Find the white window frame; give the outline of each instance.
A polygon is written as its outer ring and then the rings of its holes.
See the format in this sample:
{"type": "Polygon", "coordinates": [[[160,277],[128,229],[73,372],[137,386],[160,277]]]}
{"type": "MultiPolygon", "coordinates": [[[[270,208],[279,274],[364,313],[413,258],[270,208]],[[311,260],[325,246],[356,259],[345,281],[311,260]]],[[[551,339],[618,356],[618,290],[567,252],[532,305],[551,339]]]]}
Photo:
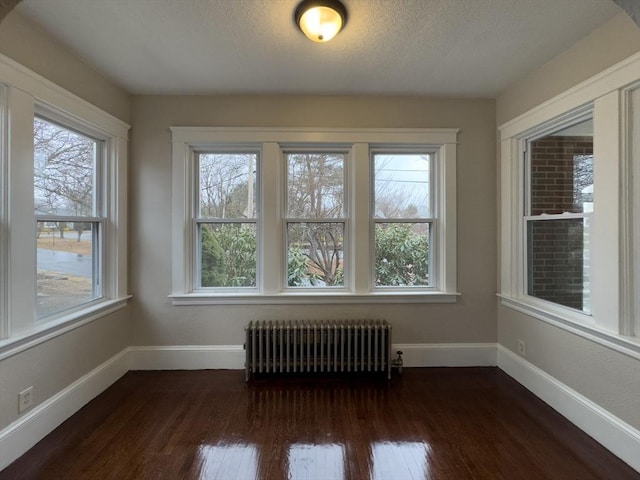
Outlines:
{"type": "Polygon", "coordinates": [[[5,196],[1,212],[4,228],[9,229],[0,255],[5,259],[2,270],[6,310],[0,317],[0,359],[4,358],[124,307],[129,297],[127,289],[127,157],[128,125],[58,86],[7,57],[0,55],[0,83],[6,85],[7,122],[11,126],[5,131],[6,137],[3,168],[0,189],[5,196]],[[104,276],[102,297],[81,307],[41,319],[37,318],[35,305],[36,291],[36,225],[34,211],[34,143],[33,132],[34,118],[38,112],[61,123],[104,140],[107,146],[105,152],[103,178],[104,197],[103,212],[105,250],[102,257],[104,276]]]}
{"type": "MultiPolygon", "coordinates": [[[[246,293],[258,293],[258,287],[201,287],[201,255],[200,240],[198,235],[199,225],[209,223],[225,224],[230,223],[253,223],[256,227],[256,235],[260,230],[259,200],[261,189],[260,185],[261,171],[261,150],[253,146],[234,146],[215,149],[199,149],[193,150],[193,186],[190,191],[193,198],[191,208],[193,221],[189,239],[189,243],[196,246],[191,259],[192,264],[190,270],[192,274],[189,285],[191,290],[202,292],[216,292],[224,294],[231,292],[246,293]],[[200,168],[199,155],[210,153],[215,154],[251,153],[256,154],[256,205],[257,211],[254,219],[225,218],[211,219],[200,216],[200,207],[199,180],[200,168]]],[[[256,256],[260,258],[261,244],[260,238],[256,238],[257,249],[256,256]]],[[[259,261],[256,267],[257,285],[261,274],[259,261]]]]}
{"type": "Polygon", "coordinates": [[[626,133],[622,127],[625,113],[622,107],[625,89],[639,81],[640,54],[636,54],[594,77],[555,97],[526,113],[499,127],[501,159],[501,206],[500,239],[501,247],[499,296],[503,305],[636,357],[640,359],[640,342],[622,335],[621,290],[632,281],[619,265],[624,256],[619,239],[623,233],[620,222],[621,205],[624,201],[620,187],[623,170],[621,145],[626,133]],[[524,269],[526,260],[523,242],[524,165],[522,144],[546,126],[559,125],[593,107],[594,135],[594,197],[591,296],[593,314],[589,315],[525,295],[524,269]]]}
{"type": "Polygon", "coordinates": [[[375,176],[372,172],[371,179],[371,230],[370,244],[375,246],[375,226],[379,223],[424,223],[429,225],[429,274],[430,284],[426,286],[399,287],[391,286],[376,286],[375,281],[375,248],[371,248],[371,276],[370,283],[372,289],[382,292],[404,291],[409,290],[418,292],[438,291],[440,281],[445,280],[439,274],[443,266],[446,273],[446,266],[438,262],[440,258],[439,244],[443,240],[439,234],[441,230],[438,219],[438,207],[446,202],[446,198],[440,198],[439,194],[442,189],[438,187],[441,182],[437,182],[438,160],[438,149],[426,148],[421,149],[409,148],[383,148],[373,148],[370,155],[371,171],[374,172],[374,162],[376,154],[429,154],[429,207],[430,217],[422,217],[408,218],[402,217],[384,218],[375,216],[375,176]]]}
{"type": "Polygon", "coordinates": [[[638,292],[640,285],[640,224],[639,218],[640,214],[640,81],[623,90],[623,119],[622,126],[625,136],[621,142],[623,166],[621,187],[622,191],[622,200],[621,225],[622,229],[621,242],[622,256],[621,265],[623,277],[628,279],[621,293],[621,333],[628,336],[640,338],[640,296],[638,292]]]}
{"type": "Polygon", "coordinates": [[[9,282],[8,269],[9,263],[8,250],[9,246],[8,241],[9,236],[8,215],[8,178],[8,120],[7,115],[8,89],[6,85],[0,82],[0,341],[8,337],[8,320],[9,316],[8,295],[8,286],[9,282]]]}
{"type": "Polygon", "coordinates": [[[343,240],[344,285],[328,287],[289,287],[286,273],[282,279],[283,291],[302,293],[319,293],[324,290],[328,292],[349,292],[348,286],[351,276],[352,267],[350,241],[351,222],[350,217],[350,190],[349,186],[350,166],[352,162],[351,149],[328,144],[317,148],[309,147],[300,148],[283,146],[282,152],[284,172],[283,177],[285,188],[283,192],[283,242],[283,272],[287,272],[288,266],[288,228],[289,224],[312,223],[342,223],[344,227],[343,240]],[[288,197],[286,189],[288,185],[288,168],[287,155],[291,153],[337,153],[344,154],[343,175],[343,186],[344,208],[342,217],[328,218],[289,217],[288,212],[288,197]]]}
{"type": "Polygon", "coordinates": [[[94,195],[92,215],[82,216],[43,214],[35,214],[35,222],[76,222],[91,223],[93,236],[92,243],[94,247],[92,284],[95,296],[91,300],[83,302],[62,311],[38,317],[37,322],[46,322],[54,318],[68,315],[104,301],[106,292],[104,286],[106,280],[104,262],[107,247],[106,242],[107,219],[105,213],[105,204],[109,196],[105,189],[106,167],[106,160],[109,156],[110,141],[99,132],[88,128],[86,124],[72,119],[46,106],[35,103],[35,117],[65,129],[76,132],[95,141],[97,145],[96,160],[94,167],[94,195]]]}
{"type": "Polygon", "coordinates": [[[182,127],[173,126],[172,131],[172,289],[170,296],[174,305],[214,304],[367,303],[448,303],[457,301],[456,264],[456,146],[458,129],[353,129],[182,127]],[[257,292],[219,292],[195,290],[193,282],[195,245],[191,223],[194,194],[194,153],[201,151],[252,147],[260,149],[262,174],[259,180],[258,218],[259,270],[257,292]],[[436,205],[439,222],[437,245],[437,288],[417,291],[411,288],[394,291],[377,291],[372,287],[371,244],[371,150],[378,148],[397,149],[410,148],[437,153],[436,205]],[[283,151],[311,148],[315,150],[331,149],[347,152],[346,179],[347,230],[345,234],[345,257],[350,260],[345,269],[345,288],[334,289],[286,288],[285,204],[286,182],[283,151]]]}

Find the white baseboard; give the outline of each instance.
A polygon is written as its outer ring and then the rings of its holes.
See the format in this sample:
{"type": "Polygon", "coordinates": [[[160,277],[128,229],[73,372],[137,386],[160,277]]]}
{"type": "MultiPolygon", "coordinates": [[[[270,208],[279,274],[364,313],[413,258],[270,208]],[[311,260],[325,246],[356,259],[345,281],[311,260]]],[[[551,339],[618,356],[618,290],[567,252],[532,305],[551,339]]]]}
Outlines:
{"type": "Polygon", "coordinates": [[[403,351],[403,363],[405,367],[466,367],[497,366],[496,350],[497,343],[471,343],[467,344],[459,343],[455,344],[396,344],[392,346],[392,358],[395,358],[397,350],[403,351]]]}
{"type": "Polygon", "coordinates": [[[244,369],[245,353],[242,345],[185,345],[181,346],[130,346],[131,370],[187,370],[210,369],[244,369]]]}
{"type": "Polygon", "coordinates": [[[585,397],[503,346],[499,344],[497,353],[498,367],[509,375],[609,450],[640,473],[640,431],[636,429],[585,397]]]}
{"type": "MultiPolygon", "coordinates": [[[[130,347],[131,355],[131,370],[183,370],[206,369],[244,369],[245,355],[242,345],[212,346],[185,345],[187,346],[136,346],[130,347]]],[[[486,344],[397,344],[392,346],[392,357],[399,350],[403,351],[404,365],[408,367],[427,367],[496,366],[496,343],[486,344]]]]}
{"type": "Polygon", "coordinates": [[[15,421],[0,431],[0,471],[21,456],[37,443],[91,400],[115,382],[129,370],[129,350],[125,349],[67,387],[38,405],[15,421]]]}

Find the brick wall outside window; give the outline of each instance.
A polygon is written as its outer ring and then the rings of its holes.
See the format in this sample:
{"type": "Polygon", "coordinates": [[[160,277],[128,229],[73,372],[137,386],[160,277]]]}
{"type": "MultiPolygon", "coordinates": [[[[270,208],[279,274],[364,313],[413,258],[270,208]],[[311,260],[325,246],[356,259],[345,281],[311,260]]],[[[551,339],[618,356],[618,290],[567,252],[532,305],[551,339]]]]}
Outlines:
{"type": "MultiPolygon", "coordinates": [[[[584,311],[589,280],[584,267],[588,260],[588,239],[585,235],[585,219],[530,220],[527,227],[528,243],[528,295],[584,311]]],[[[531,192],[530,215],[573,213],[583,213],[584,202],[592,202],[588,187],[593,184],[592,160],[593,150],[592,137],[564,136],[548,136],[530,143],[530,169],[531,192]]]]}

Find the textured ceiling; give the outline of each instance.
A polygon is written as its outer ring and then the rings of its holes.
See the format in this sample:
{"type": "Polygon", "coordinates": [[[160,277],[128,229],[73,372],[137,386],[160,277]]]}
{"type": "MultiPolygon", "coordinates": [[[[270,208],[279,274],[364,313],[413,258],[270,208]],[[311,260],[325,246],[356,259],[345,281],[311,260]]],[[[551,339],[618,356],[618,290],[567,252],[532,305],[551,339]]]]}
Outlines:
{"type": "Polygon", "coordinates": [[[15,9],[41,25],[86,60],[130,92],[138,94],[267,93],[309,94],[405,94],[494,97],[514,81],[558,54],[621,11],[609,0],[343,0],[349,11],[349,20],[344,31],[329,43],[319,44],[307,40],[294,26],[292,16],[298,0],[23,0],[15,9]]]}

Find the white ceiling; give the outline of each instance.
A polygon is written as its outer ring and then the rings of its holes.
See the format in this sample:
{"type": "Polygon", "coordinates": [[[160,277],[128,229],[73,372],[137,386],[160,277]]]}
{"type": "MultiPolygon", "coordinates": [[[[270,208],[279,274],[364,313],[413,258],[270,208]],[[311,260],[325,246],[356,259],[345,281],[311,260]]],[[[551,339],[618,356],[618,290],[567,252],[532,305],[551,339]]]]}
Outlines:
{"type": "Polygon", "coordinates": [[[130,92],[140,94],[266,93],[311,94],[407,94],[480,97],[494,97],[510,84],[564,50],[621,11],[611,0],[343,0],[350,14],[346,27],[334,40],[324,44],[311,43],[294,25],[293,12],[299,0],[23,0],[15,9],[41,25],[87,61],[130,92]]]}

